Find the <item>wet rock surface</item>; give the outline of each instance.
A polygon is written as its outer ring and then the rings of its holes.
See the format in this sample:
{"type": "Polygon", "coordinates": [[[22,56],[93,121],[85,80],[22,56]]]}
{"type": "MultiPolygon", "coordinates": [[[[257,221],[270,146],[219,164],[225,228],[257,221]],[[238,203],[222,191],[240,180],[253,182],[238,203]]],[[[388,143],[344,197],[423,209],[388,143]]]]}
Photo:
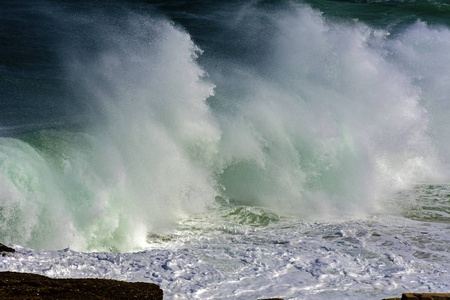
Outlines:
{"type": "Polygon", "coordinates": [[[150,283],[134,282],[126,282],[114,280],[102,279],[52,279],[41,275],[25,273],[11,272],[0,272],[0,298],[3,299],[156,299],[163,299],[163,292],[158,285],[150,283]]]}

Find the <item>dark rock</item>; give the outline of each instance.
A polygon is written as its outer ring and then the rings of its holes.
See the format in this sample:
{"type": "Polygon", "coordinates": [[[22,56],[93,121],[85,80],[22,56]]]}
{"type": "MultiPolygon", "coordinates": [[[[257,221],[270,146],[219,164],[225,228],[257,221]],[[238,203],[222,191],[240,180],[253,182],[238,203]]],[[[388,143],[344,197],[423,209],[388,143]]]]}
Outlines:
{"type": "Polygon", "coordinates": [[[404,300],[450,300],[450,293],[403,293],[401,299],[404,300]]]}
{"type": "Polygon", "coordinates": [[[8,247],[0,243],[0,252],[15,252],[15,249],[8,247]]]}
{"type": "Polygon", "coordinates": [[[158,285],[150,283],[136,282],[128,282],[105,279],[52,279],[41,275],[25,273],[9,272],[0,272],[0,298],[3,299],[154,299],[163,300],[163,292],[158,285]]]}
{"type": "Polygon", "coordinates": [[[388,298],[382,300],[450,300],[450,293],[403,293],[401,298],[388,298]]]}

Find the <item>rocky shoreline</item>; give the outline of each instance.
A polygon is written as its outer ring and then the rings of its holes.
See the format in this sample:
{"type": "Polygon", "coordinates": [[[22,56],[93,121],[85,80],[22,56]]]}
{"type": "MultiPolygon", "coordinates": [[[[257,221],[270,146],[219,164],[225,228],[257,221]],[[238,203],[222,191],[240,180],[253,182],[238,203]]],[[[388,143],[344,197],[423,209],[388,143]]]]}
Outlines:
{"type": "Polygon", "coordinates": [[[158,285],[150,283],[136,282],[127,282],[115,280],[103,279],[52,279],[41,275],[25,273],[11,272],[0,272],[0,298],[3,299],[150,299],[158,300],[163,299],[163,292],[158,285]]]}

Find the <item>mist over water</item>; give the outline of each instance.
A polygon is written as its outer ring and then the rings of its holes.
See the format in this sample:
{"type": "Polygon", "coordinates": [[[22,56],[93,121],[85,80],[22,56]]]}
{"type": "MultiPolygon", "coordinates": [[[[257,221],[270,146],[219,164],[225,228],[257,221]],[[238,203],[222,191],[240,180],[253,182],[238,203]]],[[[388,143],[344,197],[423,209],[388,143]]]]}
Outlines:
{"type": "MultiPolygon", "coordinates": [[[[31,146],[25,144],[22,155],[36,165],[25,165],[23,172],[7,165],[1,169],[12,174],[7,177],[13,189],[18,189],[18,199],[6,208],[11,211],[16,203],[41,201],[49,204],[38,206],[27,228],[13,235],[7,232],[11,221],[5,218],[4,235],[19,243],[28,243],[41,225],[42,219],[50,217],[50,229],[57,239],[49,242],[38,240],[36,246],[58,248],[70,246],[83,249],[132,249],[146,245],[147,231],[164,231],[174,225],[177,219],[191,212],[198,212],[214,202],[215,195],[213,178],[210,170],[216,142],[220,137],[205,102],[206,98],[213,94],[213,85],[201,79],[205,72],[194,62],[200,51],[185,32],[165,20],[149,19],[139,15],[130,14],[115,22],[107,17],[99,24],[93,23],[93,16],[71,21],[77,26],[86,28],[85,22],[95,26],[74,41],[80,47],[66,50],[62,55],[67,59],[66,67],[75,91],[91,112],[88,131],[82,134],[59,131],[46,131],[29,134],[24,138],[31,146]],[[36,195],[36,188],[50,189],[36,195]],[[61,235],[59,227],[62,223],[67,225],[61,235]],[[44,177],[34,173],[45,171],[44,177]],[[59,216],[62,220],[55,220],[53,216],[59,216]]],[[[13,212],[11,218],[19,217],[20,221],[30,218],[29,214],[20,212],[19,216],[13,212]]],[[[9,157],[4,160],[6,164],[10,161],[9,157]]]]}
{"type": "Polygon", "coordinates": [[[358,21],[344,22],[328,21],[320,12],[305,5],[292,5],[287,9],[263,9],[257,5],[244,7],[232,12],[233,17],[221,22],[222,31],[215,35],[216,42],[204,51],[183,27],[154,12],[94,10],[88,13],[54,11],[53,17],[56,23],[64,22],[73,29],[61,39],[58,52],[66,78],[65,87],[85,112],[76,128],[38,130],[0,138],[0,235],[3,242],[50,249],[71,248],[83,250],[127,251],[146,248],[148,234],[169,232],[184,217],[204,213],[221,205],[245,205],[267,209],[279,215],[288,215],[316,220],[358,217],[385,212],[386,202],[391,202],[397,192],[411,188],[415,183],[444,181],[449,152],[447,121],[450,67],[449,28],[428,25],[419,21],[394,34],[385,29],[375,29],[358,21]],[[231,54],[223,44],[242,50],[231,54]]]}
{"type": "MultiPolygon", "coordinates": [[[[240,79],[224,83],[236,86],[236,81],[245,82],[240,86],[242,95],[235,97],[238,107],[221,122],[225,144],[219,148],[235,153],[224,153],[228,162],[219,180],[226,188],[224,192],[228,197],[271,208],[279,212],[283,210],[320,218],[340,217],[344,214],[366,213],[378,208],[396,192],[418,182],[437,180],[441,175],[439,157],[434,140],[429,136],[430,122],[435,117],[429,115],[421,94],[429,86],[418,86],[405,68],[410,62],[397,61],[393,56],[398,54],[396,38],[392,39],[387,31],[370,28],[360,23],[331,23],[325,20],[320,13],[305,6],[293,6],[290,12],[264,14],[261,18],[272,23],[266,27],[276,28],[270,35],[256,24],[242,21],[244,32],[262,32],[256,45],[266,44],[270,51],[261,51],[262,62],[254,68],[236,66],[233,74],[240,79]],[[239,147],[230,148],[235,137],[239,137],[239,147]]],[[[218,91],[222,85],[216,82],[218,91]]],[[[255,18],[251,11],[249,18],[255,18]]]]}

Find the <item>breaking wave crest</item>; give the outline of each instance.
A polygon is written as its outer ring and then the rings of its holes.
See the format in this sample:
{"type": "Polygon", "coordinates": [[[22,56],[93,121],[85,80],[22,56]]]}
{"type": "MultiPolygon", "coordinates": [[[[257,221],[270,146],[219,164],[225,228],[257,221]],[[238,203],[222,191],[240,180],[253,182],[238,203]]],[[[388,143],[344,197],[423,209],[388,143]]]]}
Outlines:
{"type": "Polygon", "coordinates": [[[375,211],[383,211],[383,203],[395,193],[418,182],[443,180],[441,169],[448,159],[445,145],[438,143],[449,127],[440,124],[447,109],[444,99],[449,93],[447,85],[439,83],[450,75],[449,39],[439,38],[450,35],[448,29],[431,27],[419,22],[392,37],[388,31],[371,28],[361,23],[330,23],[318,12],[306,6],[293,6],[294,10],[269,12],[249,7],[223,27],[224,32],[239,27],[238,38],[256,35],[246,43],[246,56],[258,56],[262,59],[230,59],[216,53],[204,53],[204,60],[198,59],[202,52],[185,30],[164,18],[134,13],[111,17],[97,12],[68,20],[79,32],[60,52],[68,75],[69,88],[89,112],[82,130],[47,129],[0,138],[0,236],[3,242],[53,249],[71,247],[75,249],[121,251],[145,248],[148,233],[162,233],[174,227],[179,219],[193,214],[204,213],[218,205],[234,205],[238,222],[275,222],[278,215],[288,214],[306,218],[335,218],[366,215],[375,211]],[[441,60],[425,60],[421,58],[438,56],[441,60]]]}

